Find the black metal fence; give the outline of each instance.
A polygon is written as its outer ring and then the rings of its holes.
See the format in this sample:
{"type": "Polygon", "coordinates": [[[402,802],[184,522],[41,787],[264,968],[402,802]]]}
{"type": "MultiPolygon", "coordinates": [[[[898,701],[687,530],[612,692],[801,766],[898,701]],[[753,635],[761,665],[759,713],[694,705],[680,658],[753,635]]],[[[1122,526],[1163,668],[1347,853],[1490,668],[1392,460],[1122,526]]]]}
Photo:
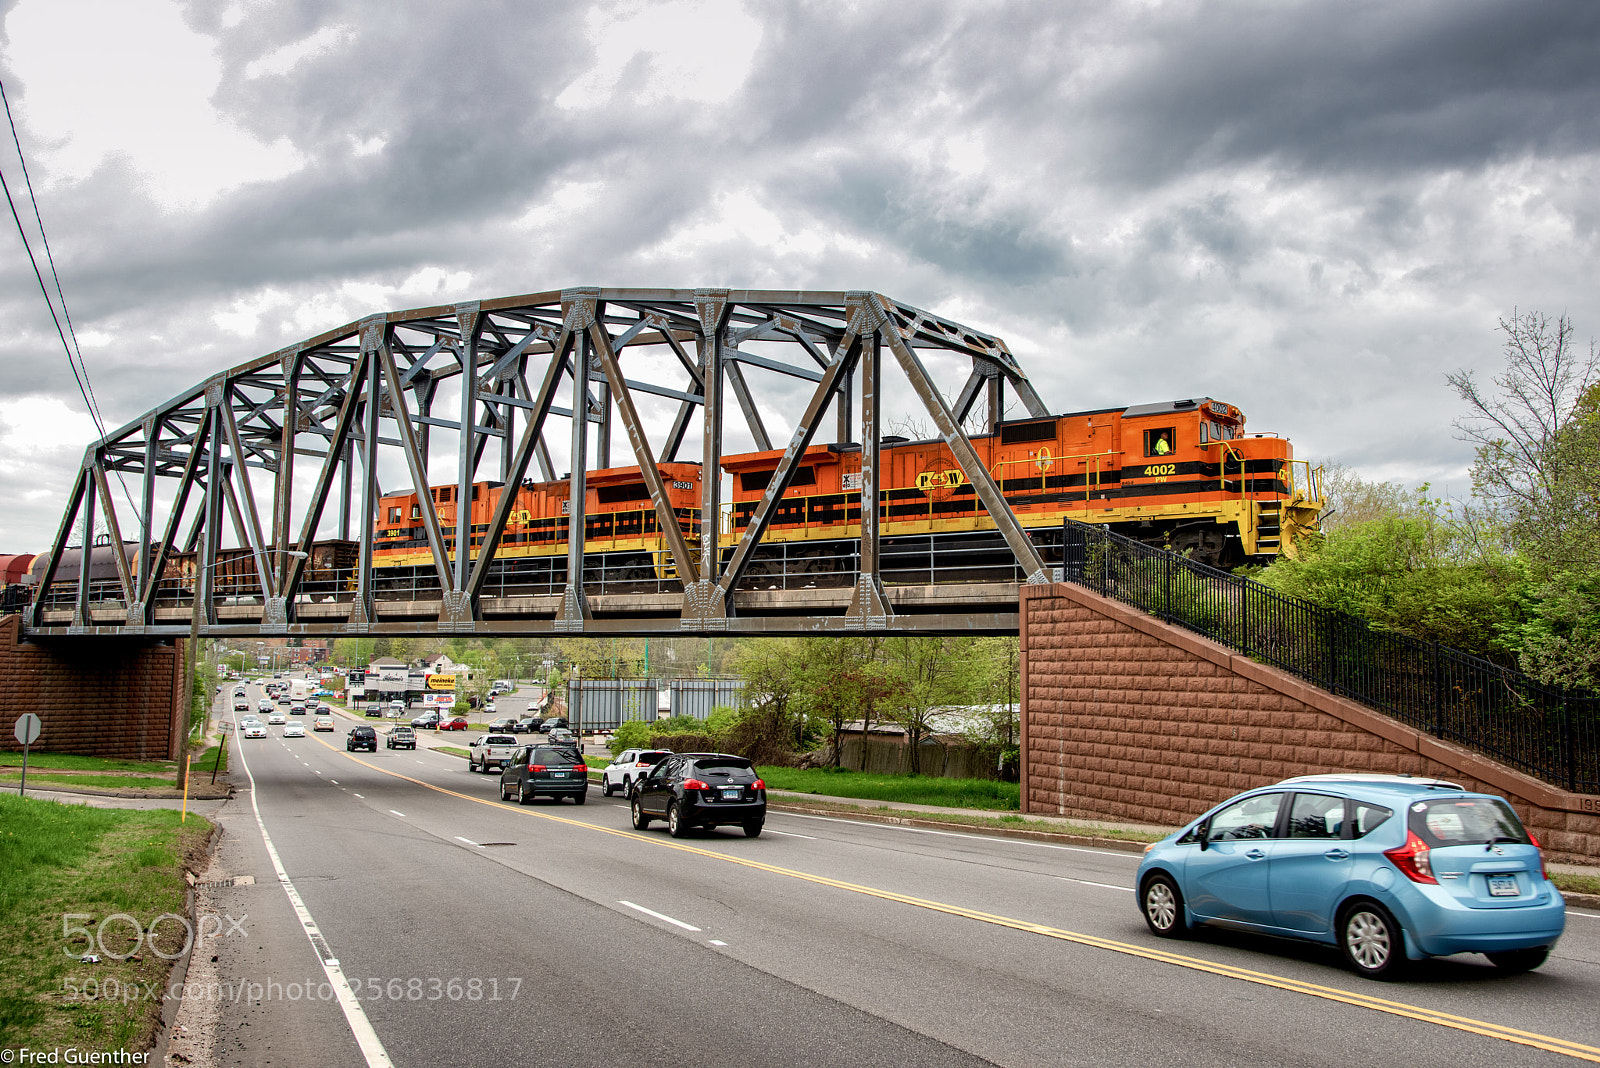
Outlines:
{"type": "Polygon", "coordinates": [[[1280,594],[1259,582],[1235,576],[1097,527],[1069,520],[1064,523],[1062,577],[1214,640],[1430,734],[1477,751],[1535,777],[1575,792],[1600,793],[1600,696],[1549,688],[1521,673],[1438,644],[1374,629],[1361,619],[1280,594]]]}

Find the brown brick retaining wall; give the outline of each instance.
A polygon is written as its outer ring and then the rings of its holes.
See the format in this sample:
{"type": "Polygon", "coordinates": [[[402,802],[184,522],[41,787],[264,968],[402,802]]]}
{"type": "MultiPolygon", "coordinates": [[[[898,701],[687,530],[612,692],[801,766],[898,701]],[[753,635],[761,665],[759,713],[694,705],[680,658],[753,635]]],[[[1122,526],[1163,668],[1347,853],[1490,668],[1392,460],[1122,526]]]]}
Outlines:
{"type": "Polygon", "coordinates": [[[11,751],[21,750],[12,733],[15,720],[25,712],[37,713],[44,722],[35,750],[148,760],[175,759],[184,719],[184,665],[180,646],[113,638],[62,639],[49,642],[20,642],[20,616],[13,615],[0,618],[0,748],[11,751]]]}
{"type": "Polygon", "coordinates": [[[1340,771],[1397,773],[1444,778],[1509,798],[1552,860],[1583,864],[1600,864],[1600,797],[1569,793],[1408,727],[1359,704],[1331,695],[1279,670],[1259,664],[1211,641],[1069,583],[1021,588],[1023,812],[1176,826],[1237,792],[1296,775],[1340,771]]]}

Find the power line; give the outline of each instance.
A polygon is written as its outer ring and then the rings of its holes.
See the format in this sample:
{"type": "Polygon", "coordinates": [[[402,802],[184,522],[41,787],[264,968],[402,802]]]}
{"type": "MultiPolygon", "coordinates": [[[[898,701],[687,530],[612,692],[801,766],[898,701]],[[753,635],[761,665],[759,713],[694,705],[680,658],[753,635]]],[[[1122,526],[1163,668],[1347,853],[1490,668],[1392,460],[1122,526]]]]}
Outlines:
{"type": "MultiPolygon", "coordinates": [[[[0,79],[0,100],[3,104],[24,179],[61,308],[61,316],[57,318],[55,305],[52,301],[4,175],[0,169],[0,183],[41,290],[45,298],[73,374],[92,420],[102,440],[108,436],[70,316],[34,190],[3,82],[0,79]],[[62,318],[66,323],[66,332],[62,328],[62,318]]],[[[119,469],[114,471],[130,506],[143,524],[144,520],[119,469]]],[[[140,540],[148,540],[147,530],[140,540]]]]}

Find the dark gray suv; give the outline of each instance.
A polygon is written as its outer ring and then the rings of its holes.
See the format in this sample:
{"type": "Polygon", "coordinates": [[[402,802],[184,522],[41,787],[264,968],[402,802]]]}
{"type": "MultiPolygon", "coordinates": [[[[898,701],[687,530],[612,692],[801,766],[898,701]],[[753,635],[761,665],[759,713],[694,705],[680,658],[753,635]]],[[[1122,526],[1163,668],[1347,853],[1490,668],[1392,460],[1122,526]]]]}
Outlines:
{"type": "Polygon", "coordinates": [[[645,830],[655,819],[664,819],[673,837],[685,837],[696,827],[710,828],[738,824],[749,838],[761,835],[767,804],[765,785],[747,758],[729,754],[689,753],[666,756],[634,785],[631,800],[631,813],[634,829],[645,830]]]}
{"type": "Polygon", "coordinates": [[[570,747],[535,744],[520,748],[501,774],[501,799],[527,804],[540,794],[559,800],[568,796],[577,804],[585,804],[588,784],[588,768],[576,750],[570,747]]]}

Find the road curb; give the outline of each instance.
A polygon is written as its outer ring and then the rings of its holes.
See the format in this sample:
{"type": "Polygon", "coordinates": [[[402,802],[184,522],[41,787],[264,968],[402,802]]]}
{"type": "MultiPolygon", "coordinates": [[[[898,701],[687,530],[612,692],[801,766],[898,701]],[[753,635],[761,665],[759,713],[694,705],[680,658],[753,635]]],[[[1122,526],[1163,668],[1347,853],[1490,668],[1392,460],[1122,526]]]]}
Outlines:
{"type": "Polygon", "coordinates": [[[955,830],[997,837],[1005,837],[1108,849],[1140,855],[1148,843],[1020,828],[1009,828],[889,815],[874,811],[843,810],[783,802],[773,802],[769,796],[768,809],[797,814],[826,816],[859,821],[937,830],[955,830]]]}

